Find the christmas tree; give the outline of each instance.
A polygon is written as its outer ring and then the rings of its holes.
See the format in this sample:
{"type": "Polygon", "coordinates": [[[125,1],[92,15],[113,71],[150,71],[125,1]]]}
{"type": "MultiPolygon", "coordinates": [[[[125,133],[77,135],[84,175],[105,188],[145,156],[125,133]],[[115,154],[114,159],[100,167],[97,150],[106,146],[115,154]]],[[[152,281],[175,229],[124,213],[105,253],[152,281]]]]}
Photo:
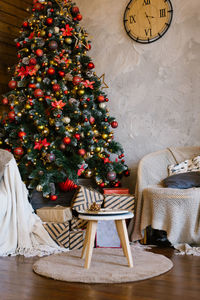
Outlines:
{"type": "Polygon", "coordinates": [[[123,175],[130,175],[123,158],[123,148],[118,142],[114,141],[112,129],[118,126],[117,120],[109,115],[107,104],[108,99],[103,89],[101,80],[94,71],[95,66],[88,54],[91,47],[87,32],[79,24],[82,18],[78,7],[69,0],[33,0],[32,15],[23,22],[19,37],[16,41],[16,46],[18,50],[18,61],[12,79],[9,83],[10,92],[5,95],[1,102],[9,107],[8,113],[4,118],[1,125],[1,147],[13,153],[17,161],[22,178],[29,189],[35,189],[42,192],[45,197],[55,201],[60,190],[69,190],[76,187],[79,177],[94,178],[99,187],[112,186],[120,186],[120,180],[123,175]]]}

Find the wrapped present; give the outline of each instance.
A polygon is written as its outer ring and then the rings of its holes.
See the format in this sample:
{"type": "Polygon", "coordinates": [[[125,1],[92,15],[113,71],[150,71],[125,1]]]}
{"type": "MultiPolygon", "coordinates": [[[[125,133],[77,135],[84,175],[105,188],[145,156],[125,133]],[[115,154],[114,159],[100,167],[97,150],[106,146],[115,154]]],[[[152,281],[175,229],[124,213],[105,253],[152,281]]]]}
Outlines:
{"type": "Polygon", "coordinates": [[[104,188],[103,191],[103,193],[107,195],[108,194],[121,194],[126,195],[130,193],[129,189],[127,188],[104,188]]]}
{"type": "Polygon", "coordinates": [[[119,195],[114,194],[110,195],[105,195],[103,207],[105,208],[114,209],[124,209],[132,211],[134,210],[135,201],[135,197],[134,196],[129,194],[127,195],[119,195]]]}
{"type": "Polygon", "coordinates": [[[96,247],[101,248],[119,248],[121,247],[121,243],[119,238],[115,224],[116,223],[112,220],[109,220],[105,221],[102,220],[98,221],[96,236],[96,247]]]}
{"type": "Polygon", "coordinates": [[[73,217],[71,221],[70,222],[71,226],[71,230],[78,229],[86,229],[87,225],[87,221],[85,220],[80,219],[73,217]]]}
{"type": "Polygon", "coordinates": [[[53,207],[43,207],[36,210],[37,215],[40,217],[43,222],[56,222],[63,223],[72,219],[72,212],[71,207],[67,207],[59,206],[60,205],[53,207]]]}
{"type": "Polygon", "coordinates": [[[85,231],[83,230],[72,230],[74,231],[70,231],[69,246],[69,248],[70,250],[81,249],[83,248],[83,246],[85,235],[85,231]]]}
{"type": "Polygon", "coordinates": [[[48,222],[43,224],[44,227],[49,234],[52,239],[60,246],[65,248],[69,248],[69,237],[70,233],[69,228],[69,222],[62,223],[48,222]]]}
{"type": "Polygon", "coordinates": [[[91,204],[95,202],[101,206],[103,202],[104,197],[102,194],[95,190],[94,189],[82,186],[81,185],[73,198],[72,203],[72,208],[78,211],[80,210],[84,210],[88,209],[91,205],[91,204]]]}

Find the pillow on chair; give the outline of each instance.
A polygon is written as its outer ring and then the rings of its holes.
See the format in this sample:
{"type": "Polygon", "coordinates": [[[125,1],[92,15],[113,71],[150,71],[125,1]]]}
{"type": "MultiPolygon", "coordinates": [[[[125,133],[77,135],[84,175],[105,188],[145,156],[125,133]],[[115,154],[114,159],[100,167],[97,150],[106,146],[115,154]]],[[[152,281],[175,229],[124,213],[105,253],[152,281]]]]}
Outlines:
{"type": "Polygon", "coordinates": [[[165,187],[181,189],[186,189],[194,187],[200,187],[200,172],[185,172],[187,173],[182,173],[173,175],[166,178],[162,182],[165,187]]]}

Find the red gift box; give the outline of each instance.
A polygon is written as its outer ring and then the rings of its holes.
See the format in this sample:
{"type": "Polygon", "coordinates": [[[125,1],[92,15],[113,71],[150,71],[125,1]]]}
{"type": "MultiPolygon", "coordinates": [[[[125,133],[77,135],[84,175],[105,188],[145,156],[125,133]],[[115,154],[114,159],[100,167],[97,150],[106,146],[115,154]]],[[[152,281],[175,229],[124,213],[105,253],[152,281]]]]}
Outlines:
{"type": "Polygon", "coordinates": [[[104,194],[130,194],[130,192],[128,188],[104,188],[103,191],[104,194]]]}

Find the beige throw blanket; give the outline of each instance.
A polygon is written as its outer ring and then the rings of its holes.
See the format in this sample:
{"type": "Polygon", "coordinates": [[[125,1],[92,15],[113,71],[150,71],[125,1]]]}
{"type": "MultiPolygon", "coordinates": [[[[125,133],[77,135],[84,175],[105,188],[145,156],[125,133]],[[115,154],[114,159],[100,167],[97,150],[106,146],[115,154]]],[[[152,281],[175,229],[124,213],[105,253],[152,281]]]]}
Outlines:
{"type": "Polygon", "coordinates": [[[0,181],[0,256],[12,255],[16,255],[18,254],[26,256],[41,256],[61,252],[65,248],[60,248],[50,237],[44,228],[40,219],[34,212],[28,200],[28,194],[25,186],[21,179],[15,159],[9,152],[0,149],[0,172],[4,173],[0,181]]]}
{"type": "Polygon", "coordinates": [[[136,214],[134,224],[129,225],[129,230],[132,242],[134,241],[142,239],[142,231],[150,224],[153,228],[167,231],[167,235],[170,242],[174,245],[181,243],[195,244],[200,245],[200,188],[194,188],[185,190],[177,189],[163,188],[161,185],[161,181],[168,176],[167,166],[171,164],[179,163],[184,160],[192,158],[200,154],[200,147],[184,147],[180,148],[172,148],[152,153],[144,157],[140,162],[138,168],[138,175],[136,187],[136,214]]]}

